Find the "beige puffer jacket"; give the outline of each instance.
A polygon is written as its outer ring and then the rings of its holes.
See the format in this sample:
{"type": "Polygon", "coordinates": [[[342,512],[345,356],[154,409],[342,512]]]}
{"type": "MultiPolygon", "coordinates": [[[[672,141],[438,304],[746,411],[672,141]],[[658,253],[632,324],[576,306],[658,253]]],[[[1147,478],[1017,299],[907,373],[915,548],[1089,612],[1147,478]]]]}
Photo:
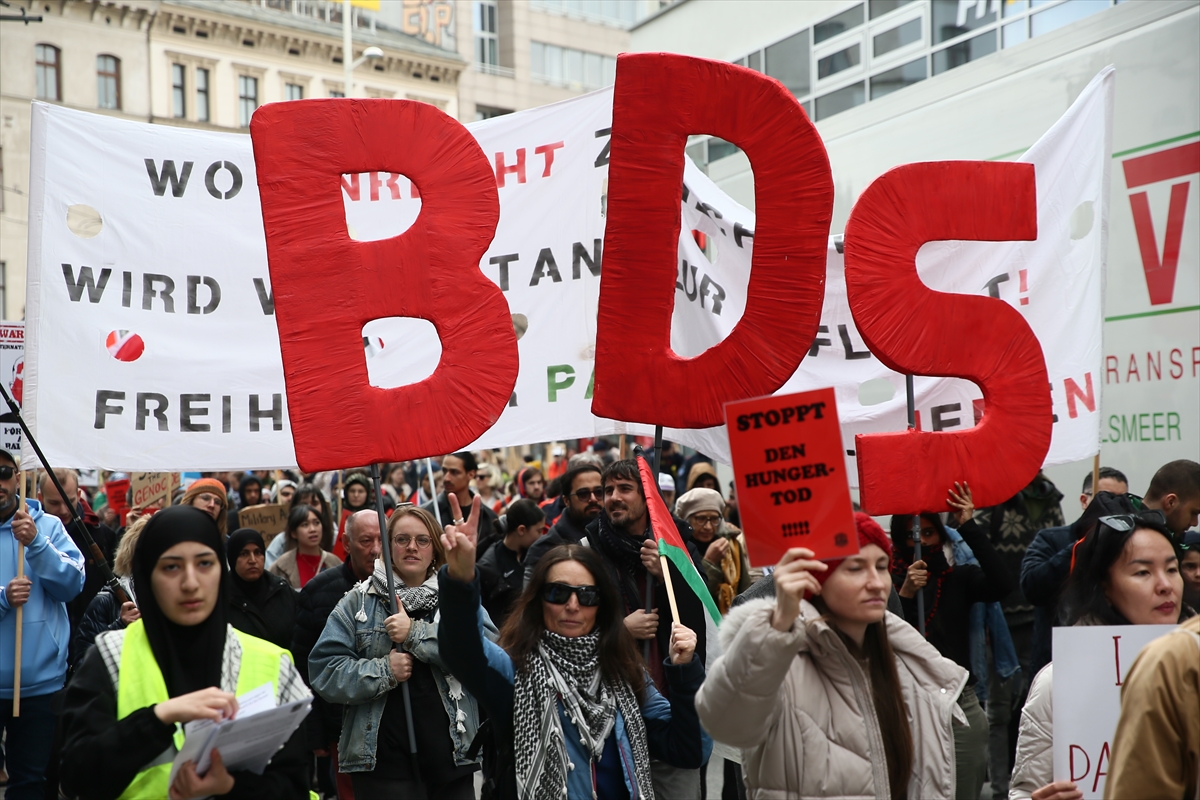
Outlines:
{"type": "MultiPolygon", "coordinates": [[[[719,629],[724,654],[714,665],[695,699],[702,725],[716,740],[741,749],[748,796],[757,800],[824,798],[859,799],[890,798],[882,739],[865,670],[851,655],[840,638],[811,603],[801,602],[801,615],[789,633],[778,632],[769,624],[775,601],[763,598],[731,610],[719,629]]],[[[915,760],[907,797],[916,800],[954,797],[955,783],[952,719],[967,724],[956,700],[968,679],[968,672],[940,654],[908,623],[888,612],[886,622],[912,727],[915,760]]]]}

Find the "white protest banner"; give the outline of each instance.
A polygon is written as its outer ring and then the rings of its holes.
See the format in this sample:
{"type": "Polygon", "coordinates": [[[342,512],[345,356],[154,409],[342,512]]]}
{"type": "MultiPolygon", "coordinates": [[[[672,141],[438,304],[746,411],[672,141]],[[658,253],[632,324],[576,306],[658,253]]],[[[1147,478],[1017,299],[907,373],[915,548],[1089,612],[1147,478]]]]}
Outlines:
{"type": "Polygon", "coordinates": [[[1104,797],[1105,778],[1111,758],[1111,743],[1119,719],[1121,685],[1139,653],[1150,642],[1175,630],[1173,625],[1129,625],[1059,627],[1053,628],[1053,740],[1054,780],[1072,780],[1085,799],[1104,797]]]}
{"type": "MultiPolygon", "coordinates": [[[[4,381],[5,389],[19,408],[22,404],[24,391],[24,322],[0,322],[0,380],[4,381]]],[[[21,430],[18,421],[13,420],[0,422],[0,448],[16,455],[21,449],[21,430]]],[[[0,415],[11,413],[6,404],[0,403],[0,415]]]]}
{"type": "MultiPolygon", "coordinates": [[[[156,470],[289,467],[295,464],[250,141],[247,136],[148,125],[35,103],[27,312],[31,330],[28,422],[52,463],[156,470]]],[[[603,244],[612,89],[468,126],[495,167],[502,214],[495,237],[479,268],[504,291],[519,339],[520,371],[512,399],[497,423],[472,446],[477,449],[615,433],[649,434],[653,428],[597,418],[590,413],[596,318],[603,244]]],[[[942,291],[993,293],[1022,310],[1047,354],[1058,422],[1047,465],[1077,459],[1098,447],[1101,284],[1111,70],[1099,75],[1057,125],[1025,156],[1038,165],[1039,240],[1031,243],[934,243],[921,250],[917,266],[925,282],[942,291]]],[[[681,356],[695,356],[732,331],[744,311],[755,219],[687,160],[672,345],[681,356]],[[703,250],[692,231],[707,236],[703,250]]],[[[857,433],[902,429],[905,424],[904,378],[884,368],[863,346],[848,309],[841,255],[831,239],[822,327],[808,357],[781,392],[835,386],[848,452],[857,433]]],[[[388,318],[364,326],[365,357],[372,385],[394,388],[431,375],[442,353],[433,325],[423,320],[388,318]]],[[[400,234],[417,217],[421,200],[409,179],[388,172],[344,176],[342,186],[349,236],[367,241],[400,234]]],[[[982,412],[978,389],[964,380],[917,377],[915,384],[921,427],[930,431],[973,426],[982,412]]],[[[692,431],[667,430],[666,436],[728,462],[728,441],[723,427],[692,431]]]]}

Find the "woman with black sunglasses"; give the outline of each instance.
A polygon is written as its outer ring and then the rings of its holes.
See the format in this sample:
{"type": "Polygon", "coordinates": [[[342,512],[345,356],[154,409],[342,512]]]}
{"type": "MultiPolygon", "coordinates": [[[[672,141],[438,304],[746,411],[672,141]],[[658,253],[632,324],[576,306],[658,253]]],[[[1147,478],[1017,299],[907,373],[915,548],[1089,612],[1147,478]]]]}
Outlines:
{"type": "MultiPolygon", "coordinates": [[[[1182,602],[1183,581],[1179,564],[1179,548],[1160,511],[1145,511],[1135,514],[1100,517],[1097,526],[1075,545],[1070,575],[1062,598],[1067,621],[1074,625],[1178,624],[1195,613],[1182,602]]],[[[1084,795],[1072,781],[1053,781],[1052,694],[1053,662],[1035,675],[1021,719],[1015,766],[1010,785],[1010,800],[1076,800],[1084,795]]]]}
{"type": "Polygon", "coordinates": [[[651,757],[683,769],[698,769],[705,758],[694,696],[704,678],[703,666],[695,657],[696,633],[675,623],[664,670],[670,689],[670,701],[657,692],[624,621],[623,605],[616,587],[595,550],[573,544],[554,548],[541,559],[502,629],[498,646],[487,639],[481,624],[479,579],[474,557],[480,501],[475,497],[469,519],[463,522],[456,504],[454,510],[460,524],[447,526],[443,541],[448,565],[439,573],[442,597],[439,645],[444,662],[489,711],[494,746],[492,764],[485,764],[485,796],[491,797],[583,800],[587,798],[652,798],[651,757]]]}

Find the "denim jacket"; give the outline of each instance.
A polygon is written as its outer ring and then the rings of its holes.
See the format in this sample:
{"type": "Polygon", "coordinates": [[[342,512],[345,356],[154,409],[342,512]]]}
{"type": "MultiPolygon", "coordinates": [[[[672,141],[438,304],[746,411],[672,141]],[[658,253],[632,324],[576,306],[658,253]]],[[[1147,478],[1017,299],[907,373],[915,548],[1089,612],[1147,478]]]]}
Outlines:
{"type": "MultiPolygon", "coordinates": [[[[1021,669],[1000,603],[974,603],[970,611],[969,646],[971,671],[976,679],[975,690],[981,703],[987,701],[988,669],[986,644],[990,635],[996,673],[1002,681],[1008,679],[1021,669]]],[[[955,564],[979,564],[972,551],[957,530],[946,527],[955,564]]]]}
{"type": "MultiPolygon", "coordinates": [[[[369,578],[352,588],[335,608],[309,657],[309,673],[313,690],[328,702],[344,705],[343,726],[338,746],[339,770],[346,773],[372,771],[376,766],[379,728],[388,693],[400,685],[391,672],[389,657],[393,644],[385,629],[385,621],[391,612],[387,597],[376,590],[369,578]]],[[[440,657],[437,637],[440,609],[431,620],[414,620],[402,650],[430,666],[450,723],[449,733],[454,749],[455,764],[461,766],[480,762],[466,755],[479,727],[478,703],[448,671],[440,657]]],[[[490,638],[495,638],[497,630],[485,613],[481,623],[490,638]]],[[[424,584],[437,590],[437,578],[435,574],[424,584]]]]}

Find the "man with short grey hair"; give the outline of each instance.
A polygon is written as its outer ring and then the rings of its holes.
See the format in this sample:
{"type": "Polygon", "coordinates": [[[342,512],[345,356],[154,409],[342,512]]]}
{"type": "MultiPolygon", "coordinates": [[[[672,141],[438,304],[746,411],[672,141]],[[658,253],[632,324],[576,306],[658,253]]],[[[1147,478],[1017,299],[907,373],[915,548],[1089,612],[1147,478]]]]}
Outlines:
{"type": "MultiPolygon", "coordinates": [[[[382,541],[377,510],[364,509],[354,513],[347,518],[343,534],[347,557],[341,568],[325,570],[312,578],[299,594],[296,613],[295,630],[291,649],[297,668],[307,685],[309,679],[308,660],[312,649],[325,627],[327,620],[339,601],[358,583],[369,578],[382,551],[382,541]]],[[[342,706],[328,703],[313,693],[313,711],[306,720],[309,749],[318,755],[330,755],[333,765],[337,765],[337,743],[341,734],[342,706]]],[[[338,772],[336,776],[339,797],[347,797],[352,790],[349,775],[338,772]]]]}

